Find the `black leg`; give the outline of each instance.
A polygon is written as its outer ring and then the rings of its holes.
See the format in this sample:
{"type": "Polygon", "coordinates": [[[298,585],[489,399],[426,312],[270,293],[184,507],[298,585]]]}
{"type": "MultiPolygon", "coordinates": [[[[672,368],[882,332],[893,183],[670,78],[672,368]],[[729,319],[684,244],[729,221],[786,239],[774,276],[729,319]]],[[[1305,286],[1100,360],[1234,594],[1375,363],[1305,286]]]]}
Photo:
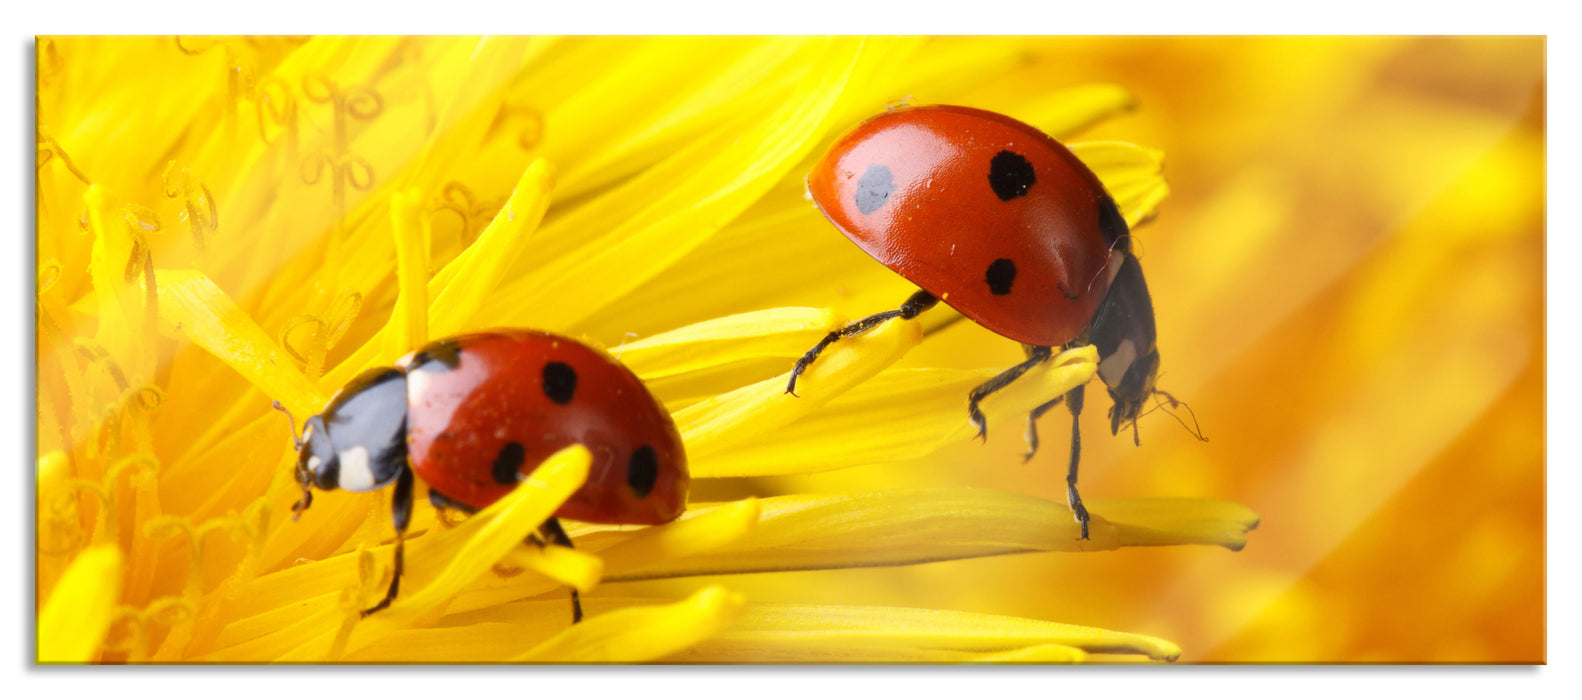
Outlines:
{"type": "Polygon", "coordinates": [[[838,340],[867,331],[893,318],[912,319],[935,305],[938,299],[928,292],[920,290],[906,300],[899,309],[875,314],[847,324],[839,329],[830,333],[799,359],[790,375],[786,391],[796,397],[794,390],[798,378],[823,350],[838,340]]]}
{"type": "Polygon", "coordinates": [[[1024,457],[1024,464],[1032,459],[1038,450],[1040,444],[1036,424],[1037,420],[1045,413],[1063,402],[1064,397],[1062,396],[1039,406],[1028,414],[1026,429],[1024,434],[1028,449],[1024,457]]]}
{"type": "Polygon", "coordinates": [[[403,468],[396,481],[392,503],[392,519],[396,534],[394,557],[394,570],[391,584],[385,597],[376,605],[361,613],[365,617],[388,607],[397,595],[404,566],[404,535],[410,523],[413,506],[413,477],[410,470],[403,468]]]}
{"type": "Polygon", "coordinates": [[[447,527],[453,527],[465,521],[466,518],[476,513],[477,509],[454,500],[431,488],[429,492],[429,501],[436,511],[438,522],[447,527]]]}
{"type": "Polygon", "coordinates": [[[1080,540],[1086,540],[1089,536],[1089,522],[1090,518],[1077,490],[1078,470],[1081,445],[1080,441],[1079,418],[1084,402],[1084,387],[1079,386],[1066,394],[1064,398],[1072,417],[1071,453],[1067,479],[1068,489],[1068,502],[1081,529],[1080,540]]]}
{"type": "Polygon", "coordinates": [[[1052,357],[1051,347],[1026,345],[1024,349],[1029,359],[1005,370],[987,382],[970,391],[968,411],[971,424],[978,429],[977,437],[986,440],[986,421],[978,405],[980,401],[989,395],[1009,385],[1032,368],[1052,357]]]}
{"type": "MultiPolygon", "coordinates": [[[[544,541],[569,548],[573,547],[571,540],[559,522],[557,518],[550,518],[541,526],[540,531],[543,536],[543,541],[536,542],[542,546],[544,541]]],[[[579,593],[576,589],[572,587],[571,594],[573,624],[580,622],[583,616],[579,593]]],[[[530,541],[536,538],[530,537],[530,541]]]]}

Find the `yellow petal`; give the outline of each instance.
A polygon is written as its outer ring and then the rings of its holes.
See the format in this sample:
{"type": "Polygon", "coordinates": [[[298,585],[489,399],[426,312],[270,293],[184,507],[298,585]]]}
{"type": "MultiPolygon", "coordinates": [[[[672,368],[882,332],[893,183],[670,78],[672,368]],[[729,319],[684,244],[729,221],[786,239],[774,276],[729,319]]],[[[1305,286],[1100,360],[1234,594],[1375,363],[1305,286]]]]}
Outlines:
{"type": "Polygon", "coordinates": [[[397,259],[397,282],[400,289],[389,326],[386,331],[384,355],[398,357],[426,343],[428,339],[428,256],[431,236],[429,218],[423,215],[421,194],[414,190],[393,194],[391,200],[391,219],[397,259]]]}
{"type": "MultiPolygon", "coordinates": [[[[458,591],[478,580],[543,522],[585,481],[590,456],[585,448],[575,444],[551,456],[512,492],[451,530],[433,531],[408,540],[401,591],[390,607],[359,622],[344,647],[349,654],[419,620],[433,616],[437,609],[457,598],[458,591]]],[[[358,553],[352,552],[254,579],[248,589],[241,592],[232,614],[242,619],[222,630],[208,658],[237,661],[288,658],[304,661],[324,659],[343,613],[337,601],[342,591],[358,582],[358,553]]],[[[393,554],[393,545],[374,550],[375,565],[387,568],[393,554]]],[[[375,598],[384,593],[383,581],[365,582],[375,598]]],[[[357,609],[371,605],[375,600],[355,601],[357,609]]],[[[572,567],[588,558],[572,556],[572,567]]]]}
{"type": "Polygon", "coordinates": [[[722,130],[711,134],[576,212],[545,227],[542,253],[549,262],[508,282],[473,321],[484,324],[511,323],[553,328],[571,326],[663,271],[757,201],[814,146],[813,137],[825,127],[830,106],[841,94],[857,53],[858,41],[840,39],[823,42],[793,99],[741,130],[722,130]]]}
{"type": "MultiPolygon", "coordinates": [[[[602,549],[598,552],[610,572],[637,570],[658,565],[666,561],[685,558],[721,549],[745,538],[759,522],[762,510],[758,499],[749,498],[702,511],[689,512],[678,521],[662,526],[649,528],[621,540],[617,545],[602,549]]],[[[597,536],[583,538],[592,547],[599,546],[597,536]]]]}
{"type": "Polygon", "coordinates": [[[743,605],[742,597],[717,586],[702,590],[685,600],[671,605],[642,607],[627,607],[589,618],[515,659],[519,662],[554,663],[637,663],[656,659],[674,654],[716,634],[735,619],[743,605]]]}
{"type": "Polygon", "coordinates": [[[1021,110],[1033,124],[1050,135],[1060,138],[1087,128],[1097,123],[1132,109],[1135,105],[1135,97],[1122,86],[1111,83],[1095,83],[1050,91],[1035,99],[1021,110]]]}
{"type": "Polygon", "coordinates": [[[1080,660],[1082,653],[1134,654],[1160,660],[1174,660],[1182,651],[1172,642],[1148,636],[1031,619],[953,611],[887,607],[778,604],[747,605],[737,622],[718,636],[681,655],[676,660],[752,663],[794,660],[813,663],[957,662],[971,660],[994,662],[1025,660],[1042,655],[1065,656],[1064,660],[1080,660]],[[1052,645],[1080,651],[1076,654],[1042,648],[1052,645]]]}
{"type": "Polygon", "coordinates": [[[444,337],[467,329],[470,319],[465,316],[494,294],[505,273],[527,248],[527,240],[534,235],[547,210],[555,183],[555,168],[547,161],[538,158],[524,171],[511,196],[476,242],[438,273],[433,281],[443,287],[434,297],[431,307],[434,337],[444,337]]]}
{"type": "Polygon", "coordinates": [[[601,579],[605,564],[602,559],[564,546],[552,545],[544,547],[518,547],[508,552],[500,561],[500,566],[508,568],[521,568],[535,571],[551,579],[581,591],[591,590],[601,579]]]}
{"type": "MultiPolygon", "coordinates": [[[[973,388],[991,379],[1000,370],[891,369],[838,397],[822,409],[794,423],[777,429],[770,439],[743,442],[694,457],[693,475],[702,478],[811,473],[860,465],[915,458],[932,453],[943,446],[968,439],[975,434],[967,415],[967,396],[973,388]]],[[[1026,416],[1032,409],[1090,381],[1096,369],[1096,349],[1084,345],[1057,356],[981,402],[991,434],[996,434],[995,425],[1013,421],[1019,439],[1026,416]]]]}
{"type": "MultiPolygon", "coordinates": [[[[638,529],[596,526],[593,530],[571,531],[580,556],[585,551],[595,553],[590,558],[602,564],[604,576],[614,572],[645,568],[670,559],[693,556],[718,550],[744,538],[757,523],[760,513],[757,500],[750,498],[699,511],[690,510],[677,521],[664,525],[638,529]]],[[[461,591],[446,609],[448,615],[458,616],[544,593],[553,587],[527,577],[485,579],[461,591]]],[[[584,583],[552,572],[543,572],[550,577],[587,591],[595,581],[584,583]]],[[[535,549],[518,548],[503,563],[515,565],[535,549]]],[[[568,553],[574,550],[551,548],[545,552],[568,553]]]]}
{"type": "Polygon", "coordinates": [[[1089,540],[1080,540],[1080,530],[1067,504],[1026,495],[986,489],[926,488],[837,495],[791,495],[760,499],[762,514],[754,530],[735,542],[696,556],[671,558],[642,568],[607,572],[607,582],[698,575],[902,565],[1036,551],[1095,552],[1134,546],[1209,544],[1238,550],[1246,543],[1246,532],[1257,525],[1257,516],[1242,505],[1204,499],[1086,500],[1091,517],[1089,540]]]}
{"type": "Polygon", "coordinates": [[[921,326],[914,320],[896,318],[871,331],[829,346],[799,379],[796,396],[786,392],[789,373],[699,403],[675,414],[674,419],[687,447],[689,459],[704,464],[707,456],[729,446],[747,441],[779,428],[816,411],[836,396],[867,379],[899,359],[922,340],[921,326]]]}
{"type": "Polygon", "coordinates": [[[159,270],[156,276],[158,286],[161,317],[197,344],[234,369],[268,396],[280,401],[297,415],[312,415],[318,413],[328,400],[328,395],[306,378],[290,361],[285,353],[254,320],[201,272],[194,270],[159,270]]]}
{"type": "Polygon", "coordinates": [[[411,546],[409,554],[413,561],[403,582],[408,586],[388,609],[367,619],[358,632],[373,635],[405,625],[452,598],[456,592],[490,569],[554,513],[586,480],[591,454],[582,445],[572,445],[551,456],[504,498],[478,513],[456,528],[423,538],[420,546],[411,546]],[[437,562],[444,562],[435,572],[437,562]]]}
{"type": "Polygon", "coordinates": [[[1134,226],[1154,216],[1160,203],[1168,196],[1169,188],[1163,176],[1163,153],[1155,149],[1150,149],[1123,142],[1083,142],[1070,144],[1071,151],[1095,172],[1116,202],[1130,226],[1134,226]]]}
{"type": "Polygon", "coordinates": [[[95,659],[113,619],[114,606],[119,602],[122,576],[122,556],[118,548],[112,545],[101,545],[86,549],[75,559],[56,585],[48,601],[38,613],[37,663],[89,663],[95,659]]]}
{"type": "Polygon", "coordinates": [[[611,350],[612,354],[646,382],[685,373],[709,369],[723,364],[764,357],[799,357],[822,336],[839,325],[836,315],[828,309],[810,308],[776,308],[733,315],[702,322],[621,345],[611,350]]]}

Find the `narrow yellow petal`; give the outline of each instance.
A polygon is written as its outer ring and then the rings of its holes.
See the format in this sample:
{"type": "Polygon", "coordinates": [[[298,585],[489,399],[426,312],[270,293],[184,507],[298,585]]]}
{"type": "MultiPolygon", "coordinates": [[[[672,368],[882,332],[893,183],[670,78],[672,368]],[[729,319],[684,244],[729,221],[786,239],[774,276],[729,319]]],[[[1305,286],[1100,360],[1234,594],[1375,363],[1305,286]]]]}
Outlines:
{"type": "MultiPolygon", "coordinates": [[[[350,654],[398,630],[429,617],[458,597],[457,593],[477,581],[542,523],[585,481],[590,457],[587,449],[575,444],[553,455],[508,495],[450,530],[431,531],[407,542],[401,592],[390,607],[358,622],[344,648],[350,654]]],[[[234,660],[289,658],[301,661],[322,660],[330,649],[342,610],[337,600],[346,587],[358,585],[358,551],[308,563],[253,580],[250,585],[261,604],[250,604],[247,599],[255,596],[245,589],[237,597],[243,601],[233,614],[243,618],[220,633],[208,658],[234,660]]],[[[388,567],[394,552],[392,544],[371,551],[377,566],[388,567]]],[[[362,586],[376,596],[384,593],[384,582],[364,581],[362,586]]],[[[358,608],[373,604],[374,600],[355,601],[358,608]]],[[[573,565],[586,559],[572,555],[573,565]]]]}
{"type": "MultiPolygon", "coordinates": [[[[530,649],[543,638],[543,634],[534,634],[522,625],[493,621],[480,621],[463,625],[417,628],[398,630],[364,648],[346,654],[339,661],[359,663],[420,664],[430,663],[476,664],[498,662],[517,656],[530,649]]],[[[569,612],[564,618],[569,621],[569,612]]]]}
{"type": "Polygon", "coordinates": [[[1121,85],[1110,83],[1095,83],[1050,91],[1030,103],[1022,110],[1036,127],[1057,138],[1062,138],[1132,109],[1135,105],[1135,97],[1121,85]]]}
{"type": "Polygon", "coordinates": [[[370,634],[405,625],[453,597],[457,591],[486,572],[549,518],[562,503],[586,481],[591,455],[584,446],[572,445],[551,456],[504,498],[478,513],[456,528],[423,538],[421,547],[412,546],[413,564],[409,569],[411,589],[404,590],[388,610],[368,618],[360,630],[370,634]],[[435,564],[441,562],[444,566],[435,571],[435,564]]]}
{"type": "Polygon", "coordinates": [[[677,660],[711,660],[746,663],[785,660],[843,663],[1002,661],[1030,661],[1039,656],[1058,656],[1067,661],[1080,659],[1080,655],[1041,648],[1053,645],[1087,653],[1132,654],[1159,660],[1175,660],[1182,651],[1176,644],[1155,637],[1032,619],[954,611],[888,607],[781,604],[755,604],[747,606],[736,623],[714,638],[699,645],[677,660]]]}
{"type": "Polygon", "coordinates": [[[101,545],[86,549],[75,559],[56,585],[48,601],[38,613],[37,663],[84,664],[93,660],[103,643],[111,623],[115,604],[119,603],[122,574],[122,556],[118,548],[112,545],[101,545]]]}
{"type": "Polygon", "coordinates": [[[1073,664],[1085,662],[1089,657],[1087,653],[1077,648],[1059,644],[1048,644],[1020,648],[1008,651],[980,655],[966,660],[962,663],[983,664],[1073,664]]]}
{"type": "Polygon", "coordinates": [[[500,561],[500,566],[508,568],[521,568],[535,571],[553,580],[572,587],[580,591],[588,591],[597,585],[603,574],[605,563],[601,558],[563,546],[548,546],[543,548],[533,547],[518,547],[508,552],[500,561]]]}
{"type": "Polygon", "coordinates": [[[857,385],[896,361],[922,340],[921,326],[914,320],[896,318],[871,331],[839,342],[826,349],[798,380],[796,396],[785,392],[789,373],[699,403],[675,414],[674,419],[687,447],[689,458],[702,465],[709,455],[729,446],[756,438],[814,412],[835,397],[857,385]]]}
{"type": "MultiPolygon", "coordinates": [[[[757,500],[750,498],[699,511],[689,511],[678,521],[664,525],[639,529],[615,528],[571,533],[578,549],[574,553],[602,563],[602,570],[593,573],[608,576],[612,572],[646,568],[667,560],[693,556],[721,549],[744,538],[756,524],[760,514],[757,500]]],[[[553,587],[531,577],[486,578],[461,591],[446,609],[448,616],[465,615],[471,611],[496,608],[500,605],[550,591],[553,587]]],[[[502,564],[532,567],[535,549],[519,547],[502,564]]],[[[551,578],[587,592],[596,581],[578,580],[557,572],[539,570],[551,578]]],[[[547,552],[562,556],[575,551],[551,547],[547,552]]]]}
{"type": "MultiPolygon", "coordinates": [[[[762,514],[755,528],[735,542],[698,555],[668,559],[645,567],[609,571],[606,581],[640,580],[681,576],[902,565],[1036,551],[1095,552],[1134,546],[1205,544],[1239,549],[1246,544],[1246,532],[1257,525],[1257,516],[1244,506],[1206,499],[1146,499],[1141,503],[1125,500],[1093,499],[1085,501],[1091,516],[1089,540],[1079,539],[1080,529],[1066,503],[989,489],[927,488],[838,495],[790,495],[760,499],[762,514]]],[[[708,507],[697,507],[700,518],[708,507]]]]}
{"type": "Polygon", "coordinates": [[[547,264],[510,281],[481,312],[476,322],[523,324],[554,328],[572,326],[663,271],[757,201],[812,149],[827,123],[831,105],[841,96],[860,44],[852,39],[824,41],[793,99],[741,130],[723,130],[709,134],[633,180],[546,228],[542,237],[547,264]]]}
{"type": "MultiPolygon", "coordinates": [[[[470,315],[482,301],[493,294],[506,270],[527,250],[550,203],[555,183],[555,167],[547,161],[538,158],[523,171],[511,196],[475,241],[428,280],[427,334],[431,338],[440,338],[478,328],[471,325],[470,315]]],[[[386,334],[396,332],[388,323],[373,340],[353,351],[350,356],[325,375],[325,383],[335,386],[342,385],[363,369],[378,363],[390,363],[406,351],[394,352],[386,334]]]]}
{"type": "Polygon", "coordinates": [[[476,242],[438,273],[433,280],[443,288],[434,297],[431,307],[434,337],[443,337],[465,330],[471,319],[466,317],[495,292],[504,274],[527,248],[526,242],[535,233],[547,210],[555,183],[555,169],[547,160],[537,159],[525,170],[511,196],[476,242]]]}
{"type": "MultiPolygon", "coordinates": [[[[691,470],[696,477],[705,478],[809,473],[923,456],[955,442],[971,439],[975,432],[967,417],[967,397],[971,390],[996,375],[1000,370],[889,369],[832,401],[818,412],[774,431],[772,438],[757,442],[742,442],[696,456],[691,470]]],[[[1036,407],[1090,382],[1096,369],[1097,351],[1089,345],[1067,351],[1029,372],[1018,381],[986,398],[981,404],[992,435],[998,433],[994,426],[1014,422],[1016,439],[1021,439],[1024,417],[1036,407]]]]}
{"type": "MultiPolygon", "coordinates": [[[[762,512],[758,499],[748,498],[699,512],[690,512],[677,521],[666,525],[646,529],[598,552],[609,572],[637,570],[658,565],[665,561],[689,557],[721,549],[746,537],[757,524],[762,512]]],[[[598,546],[597,536],[588,536],[583,539],[590,547],[598,546]]]]}
{"type": "Polygon", "coordinates": [[[828,309],[791,307],[749,312],[706,321],[618,346],[610,353],[646,381],[712,368],[725,363],[764,357],[798,357],[821,336],[839,325],[838,317],[828,309]]]}
{"type": "Polygon", "coordinates": [[[641,663],[674,654],[716,634],[735,619],[744,605],[741,596],[713,585],[698,592],[684,601],[665,606],[629,607],[591,617],[513,660],[520,662],[551,663],[641,663]]]}
{"type": "Polygon", "coordinates": [[[1209,499],[1157,499],[1103,499],[1092,501],[1092,508],[1102,508],[1107,517],[1117,528],[1121,546],[1166,546],[1182,544],[1201,544],[1221,546],[1237,552],[1245,546],[1247,532],[1256,528],[1260,521],[1259,516],[1248,507],[1234,502],[1209,499]]]}
{"type": "Polygon", "coordinates": [[[399,292],[385,337],[385,356],[398,357],[426,343],[428,339],[428,257],[431,234],[429,217],[423,214],[421,194],[414,190],[394,194],[391,199],[391,223],[394,234],[397,263],[397,280],[399,292]]]}
{"type": "Polygon", "coordinates": [[[159,270],[156,276],[158,286],[161,317],[197,344],[234,369],[268,396],[280,401],[297,415],[312,415],[318,413],[328,400],[328,395],[306,378],[291,362],[286,354],[257,323],[201,272],[194,270],[159,270]]]}
{"type": "Polygon", "coordinates": [[[1135,226],[1156,214],[1158,206],[1168,195],[1169,188],[1162,174],[1164,157],[1161,151],[1122,142],[1083,142],[1070,144],[1071,151],[1095,172],[1115,200],[1130,226],[1135,226]]]}

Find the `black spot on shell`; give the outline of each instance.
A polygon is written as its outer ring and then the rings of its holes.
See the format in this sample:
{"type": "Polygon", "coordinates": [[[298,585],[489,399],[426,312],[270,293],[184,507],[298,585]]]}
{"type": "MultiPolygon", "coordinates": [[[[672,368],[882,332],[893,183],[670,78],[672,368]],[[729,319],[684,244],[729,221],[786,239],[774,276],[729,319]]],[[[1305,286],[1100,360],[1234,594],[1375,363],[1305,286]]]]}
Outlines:
{"type": "Polygon", "coordinates": [[[1010,259],[1000,258],[990,264],[985,275],[985,280],[989,287],[992,294],[999,296],[1010,294],[1017,272],[1015,265],[1010,259]]]}
{"type": "Polygon", "coordinates": [[[525,453],[523,446],[515,442],[509,442],[502,448],[495,458],[492,468],[492,477],[498,483],[504,485],[515,485],[519,480],[519,470],[524,461],[525,453]]]}
{"type": "Polygon", "coordinates": [[[644,498],[650,493],[656,481],[658,474],[658,458],[655,449],[648,445],[643,445],[633,452],[629,460],[627,472],[627,482],[632,491],[639,499],[644,498]]]}
{"type": "Polygon", "coordinates": [[[556,361],[547,363],[542,369],[542,388],[547,397],[552,401],[561,405],[565,405],[571,402],[574,396],[578,380],[575,370],[570,366],[564,363],[556,361]]]}
{"type": "Polygon", "coordinates": [[[1023,156],[1007,150],[1002,150],[994,156],[990,163],[989,182],[997,197],[1004,202],[1025,195],[1029,188],[1035,183],[1036,179],[1032,164],[1023,156]]]}
{"type": "Polygon", "coordinates": [[[1107,194],[1102,194],[1099,203],[1099,226],[1106,242],[1114,250],[1125,252],[1130,252],[1129,237],[1129,228],[1124,218],[1113,199],[1107,194]]]}
{"type": "Polygon", "coordinates": [[[873,213],[885,203],[893,192],[894,187],[892,174],[888,167],[880,164],[874,164],[869,166],[859,179],[855,197],[855,202],[860,212],[865,215],[873,213]]]}

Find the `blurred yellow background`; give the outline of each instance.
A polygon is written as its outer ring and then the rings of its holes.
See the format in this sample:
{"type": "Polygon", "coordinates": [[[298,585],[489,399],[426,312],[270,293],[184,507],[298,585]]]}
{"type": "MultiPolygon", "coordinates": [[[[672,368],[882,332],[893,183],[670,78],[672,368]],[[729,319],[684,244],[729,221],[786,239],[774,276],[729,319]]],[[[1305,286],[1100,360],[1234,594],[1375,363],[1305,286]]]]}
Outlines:
{"type": "MultiPolygon", "coordinates": [[[[1243,552],[1206,548],[1132,549],[1080,556],[1035,554],[890,569],[732,577],[730,585],[759,600],[891,605],[898,590],[919,606],[1022,615],[1159,635],[1184,647],[1183,662],[1539,662],[1545,658],[1544,380],[1545,48],[1542,38],[1066,38],[1035,41],[1028,64],[971,90],[962,102],[983,106],[1038,85],[1111,80],[1136,93],[1137,109],[1082,134],[1080,140],[1124,140],[1163,150],[1172,191],[1157,218],[1137,231],[1159,326],[1163,388],[1190,404],[1210,442],[1200,443],[1161,411],[1141,420],[1141,448],[1106,434],[1108,400],[1094,385],[1085,418],[1081,490],[1086,497],[1217,497],[1248,504],[1264,518],[1243,552]]],[[[985,446],[966,442],[917,462],[752,483],[723,493],[829,491],[878,486],[959,484],[1022,491],[1063,502],[1066,439],[1063,408],[1043,419],[1044,450],[1024,467],[1021,430],[1001,427],[985,446]]],[[[903,362],[913,366],[1008,366],[1022,359],[1016,344],[960,322],[927,341],[903,362]]],[[[856,316],[876,311],[870,293],[845,304],[836,280],[806,303],[828,303],[856,316]]],[[[900,303],[905,283],[887,293],[900,303]]]]}

